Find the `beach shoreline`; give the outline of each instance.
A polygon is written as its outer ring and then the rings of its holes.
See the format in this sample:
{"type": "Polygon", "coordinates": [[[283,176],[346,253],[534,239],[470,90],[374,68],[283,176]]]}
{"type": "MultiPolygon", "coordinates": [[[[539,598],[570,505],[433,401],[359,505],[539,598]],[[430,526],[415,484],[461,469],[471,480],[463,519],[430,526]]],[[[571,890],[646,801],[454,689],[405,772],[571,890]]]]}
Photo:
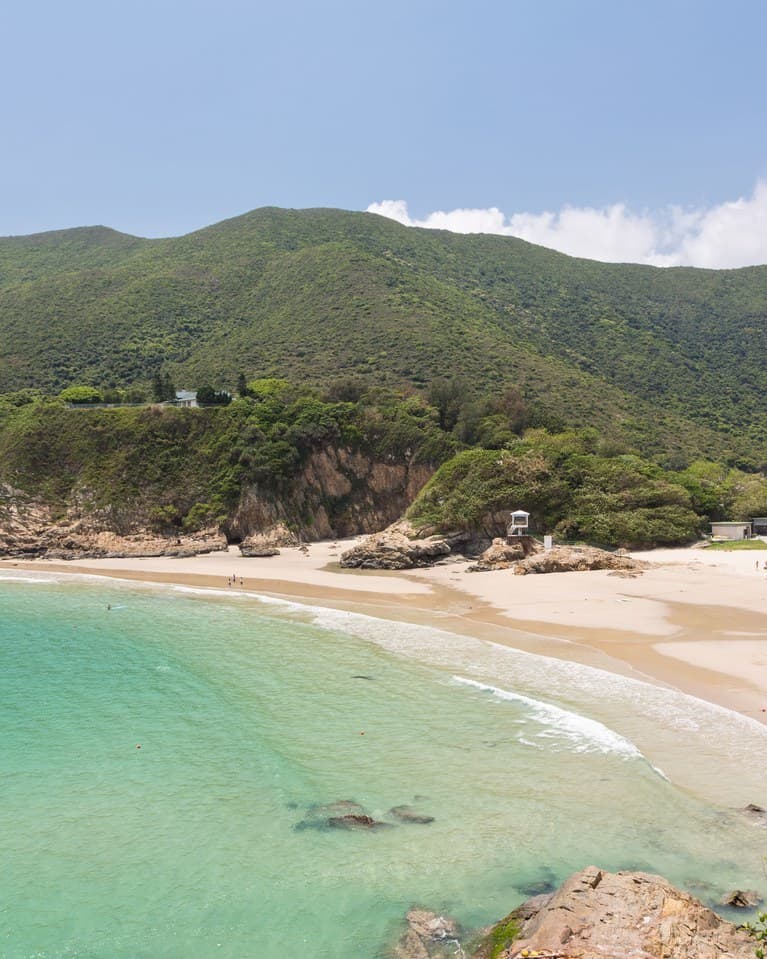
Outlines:
{"type": "Polygon", "coordinates": [[[338,564],[339,555],[357,540],[313,543],[307,549],[289,548],[270,558],[244,558],[237,549],[183,558],[161,557],[66,561],[9,559],[0,561],[0,568],[116,578],[126,581],[262,595],[307,605],[360,613],[382,619],[427,626],[547,656],[580,663],[680,691],[735,711],[767,726],[767,577],[753,553],[708,552],[692,549],[659,550],[633,554],[654,564],[637,578],[615,577],[604,571],[515,576],[508,570],[472,574],[460,559],[430,568],[403,572],[344,570],[338,564]]]}

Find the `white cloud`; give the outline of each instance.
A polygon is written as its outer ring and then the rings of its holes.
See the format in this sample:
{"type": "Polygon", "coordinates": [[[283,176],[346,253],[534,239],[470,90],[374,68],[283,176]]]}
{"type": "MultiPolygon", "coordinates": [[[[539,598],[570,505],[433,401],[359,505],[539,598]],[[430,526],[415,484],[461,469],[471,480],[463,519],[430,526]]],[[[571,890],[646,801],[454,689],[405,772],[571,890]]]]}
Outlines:
{"type": "Polygon", "coordinates": [[[486,233],[513,236],[572,255],[610,262],[631,262],[665,266],[679,265],[716,268],[730,268],[767,263],[767,181],[758,181],[751,197],[729,201],[707,209],[688,209],[672,207],[656,212],[633,212],[622,203],[600,208],[566,206],[558,212],[505,214],[496,207],[432,212],[420,220],[410,217],[406,200],[390,200],[369,204],[367,211],[388,217],[406,225],[447,230],[460,233],[486,233]]]}

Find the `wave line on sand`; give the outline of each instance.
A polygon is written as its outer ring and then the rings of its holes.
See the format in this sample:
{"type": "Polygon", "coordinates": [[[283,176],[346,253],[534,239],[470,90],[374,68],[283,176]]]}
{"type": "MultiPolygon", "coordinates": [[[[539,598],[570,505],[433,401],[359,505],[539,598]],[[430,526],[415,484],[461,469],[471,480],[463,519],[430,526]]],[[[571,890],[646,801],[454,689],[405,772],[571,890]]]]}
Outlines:
{"type": "Polygon", "coordinates": [[[544,727],[542,735],[548,738],[558,738],[566,740],[576,752],[598,752],[615,754],[627,759],[638,759],[647,760],[634,744],[602,723],[554,704],[535,699],[525,695],[459,676],[453,676],[454,682],[488,693],[499,699],[523,704],[534,720],[544,727]]]}

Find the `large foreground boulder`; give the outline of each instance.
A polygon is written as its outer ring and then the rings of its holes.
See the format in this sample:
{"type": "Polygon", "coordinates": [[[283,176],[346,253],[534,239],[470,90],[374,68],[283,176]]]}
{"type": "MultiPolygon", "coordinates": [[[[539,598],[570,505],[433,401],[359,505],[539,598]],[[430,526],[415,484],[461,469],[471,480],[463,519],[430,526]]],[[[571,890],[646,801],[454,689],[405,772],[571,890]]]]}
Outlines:
{"type": "Polygon", "coordinates": [[[386,569],[401,570],[429,566],[449,555],[455,542],[455,538],[434,536],[420,537],[409,523],[400,521],[380,532],[366,537],[364,541],[341,555],[340,564],[343,568],[386,569]]]}
{"type": "Polygon", "coordinates": [[[514,959],[529,952],[566,959],[702,959],[754,959],[755,942],[745,931],[720,917],[693,897],[678,890],[661,877],[639,872],[608,873],[591,866],[571,876],[555,893],[530,899],[494,928],[474,955],[476,959],[486,959],[491,953],[498,959],[514,959]],[[499,941],[504,942],[501,951],[497,951],[499,941]]]}

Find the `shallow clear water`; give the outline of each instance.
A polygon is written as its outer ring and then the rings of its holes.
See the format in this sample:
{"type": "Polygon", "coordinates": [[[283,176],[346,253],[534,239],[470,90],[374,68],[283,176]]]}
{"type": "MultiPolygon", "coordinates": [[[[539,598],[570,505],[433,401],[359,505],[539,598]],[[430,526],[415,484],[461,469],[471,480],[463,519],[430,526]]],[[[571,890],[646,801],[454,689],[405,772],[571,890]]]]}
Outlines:
{"type": "Polygon", "coordinates": [[[744,822],[723,802],[713,805],[700,786],[741,765],[739,750],[765,749],[765,729],[702,703],[603,673],[425,629],[249,598],[217,597],[180,589],[143,589],[102,581],[60,583],[9,574],[0,584],[0,852],[0,955],[13,959],[68,957],[284,957],[351,959],[380,956],[413,902],[452,912],[470,927],[499,918],[536,886],[554,882],[586,864],[654,870],[701,895],[715,897],[726,887],[765,885],[760,869],[767,833],[744,822]],[[295,830],[311,805],[343,799],[358,801],[379,819],[404,802],[436,821],[372,831],[295,830]]]}

